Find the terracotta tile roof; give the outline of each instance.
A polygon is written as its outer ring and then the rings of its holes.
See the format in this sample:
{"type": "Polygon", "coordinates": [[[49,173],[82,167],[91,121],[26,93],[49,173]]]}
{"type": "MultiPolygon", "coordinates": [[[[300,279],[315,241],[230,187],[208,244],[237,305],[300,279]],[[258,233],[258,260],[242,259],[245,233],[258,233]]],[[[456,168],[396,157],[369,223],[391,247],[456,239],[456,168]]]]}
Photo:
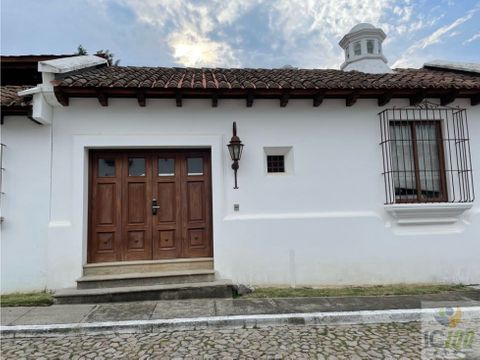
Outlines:
{"type": "Polygon", "coordinates": [[[4,86],[1,86],[0,90],[1,106],[4,107],[11,107],[15,106],[22,107],[27,107],[31,106],[32,98],[31,96],[21,97],[17,95],[18,92],[33,87],[31,86],[25,86],[8,85],[4,86]]]}
{"type": "Polygon", "coordinates": [[[58,85],[62,87],[98,87],[186,89],[290,89],[343,89],[376,89],[380,90],[397,89],[443,89],[480,90],[480,76],[428,69],[397,69],[391,74],[368,74],[354,71],[346,72],[340,70],[322,69],[251,69],[187,68],[141,67],[102,67],[70,75],[59,81],[58,85]]]}

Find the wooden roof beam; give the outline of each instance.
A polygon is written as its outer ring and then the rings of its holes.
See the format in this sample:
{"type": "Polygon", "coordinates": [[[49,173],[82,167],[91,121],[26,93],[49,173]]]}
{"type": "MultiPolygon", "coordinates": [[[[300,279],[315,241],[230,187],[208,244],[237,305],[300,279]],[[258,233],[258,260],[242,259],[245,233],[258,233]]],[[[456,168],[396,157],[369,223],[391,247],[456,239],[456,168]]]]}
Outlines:
{"type": "Polygon", "coordinates": [[[218,94],[214,93],[213,95],[212,93],[212,107],[218,107],[218,94]]]}
{"type": "Polygon", "coordinates": [[[62,106],[69,106],[69,95],[62,91],[55,91],[55,95],[57,99],[62,106]]]}
{"type": "Polygon", "coordinates": [[[254,99],[254,97],[253,92],[252,94],[251,92],[247,94],[246,103],[246,107],[252,107],[254,99]]]}
{"type": "Polygon", "coordinates": [[[316,94],[315,93],[313,100],[313,106],[316,107],[320,106],[322,103],[325,95],[324,92],[320,92],[316,94]]]}
{"type": "Polygon", "coordinates": [[[348,95],[347,94],[346,101],[346,106],[349,107],[354,105],[358,99],[359,95],[358,92],[353,92],[348,95]]]}
{"type": "Polygon", "coordinates": [[[176,97],[176,106],[178,107],[182,107],[183,103],[182,105],[182,94],[179,92],[181,91],[177,91],[175,95],[176,97]]]}
{"type": "Polygon", "coordinates": [[[426,97],[426,95],[424,91],[422,90],[423,91],[419,91],[409,98],[410,104],[410,106],[416,106],[422,102],[426,97]]]}
{"type": "Polygon", "coordinates": [[[108,106],[108,98],[104,91],[99,89],[98,91],[97,89],[97,96],[98,100],[102,107],[103,106],[108,106]]]}
{"type": "Polygon", "coordinates": [[[285,93],[281,95],[280,102],[280,107],[286,107],[288,103],[289,99],[289,94],[287,93],[285,93]]]}
{"type": "Polygon", "coordinates": [[[445,106],[451,103],[456,99],[458,95],[458,91],[457,90],[453,90],[448,93],[440,98],[440,102],[442,106],[445,106]]]}
{"type": "Polygon", "coordinates": [[[379,97],[377,101],[378,101],[378,106],[384,106],[388,104],[392,98],[392,93],[390,92],[386,92],[379,97]]]}
{"type": "Polygon", "coordinates": [[[475,94],[477,95],[472,96],[470,99],[471,106],[475,106],[479,104],[480,104],[480,94],[475,94]]]}
{"type": "Polygon", "coordinates": [[[137,90],[137,100],[140,107],[145,107],[146,105],[146,99],[145,92],[146,91],[138,89],[140,90],[137,90]]]}

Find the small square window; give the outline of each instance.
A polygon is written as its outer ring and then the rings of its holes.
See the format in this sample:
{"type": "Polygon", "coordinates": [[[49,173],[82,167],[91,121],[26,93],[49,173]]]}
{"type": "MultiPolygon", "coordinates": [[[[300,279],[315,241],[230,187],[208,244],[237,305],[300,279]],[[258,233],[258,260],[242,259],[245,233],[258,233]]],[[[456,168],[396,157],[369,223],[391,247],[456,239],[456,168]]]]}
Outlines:
{"type": "Polygon", "coordinates": [[[284,173],[285,171],[285,159],[284,155],[267,155],[267,172],[270,173],[284,173]]]}
{"type": "Polygon", "coordinates": [[[203,175],[203,158],[198,157],[200,158],[188,158],[187,161],[187,172],[189,176],[202,175],[203,175]]]}
{"type": "Polygon", "coordinates": [[[175,174],[175,160],[172,158],[159,158],[158,161],[158,175],[161,176],[174,176],[175,174]]]}
{"type": "Polygon", "coordinates": [[[293,175],[293,148],[290,146],[277,146],[275,147],[264,147],[264,168],[265,174],[269,176],[282,175],[293,175]]]}
{"type": "Polygon", "coordinates": [[[102,158],[98,160],[98,176],[101,177],[114,177],[115,175],[115,159],[106,159],[102,158]]]}
{"type": "Polygon", "coordinates": [[[129,158],[128,161],[128,175],[131,176],[145,176],[146,170],[145,158],[129,158]]]}

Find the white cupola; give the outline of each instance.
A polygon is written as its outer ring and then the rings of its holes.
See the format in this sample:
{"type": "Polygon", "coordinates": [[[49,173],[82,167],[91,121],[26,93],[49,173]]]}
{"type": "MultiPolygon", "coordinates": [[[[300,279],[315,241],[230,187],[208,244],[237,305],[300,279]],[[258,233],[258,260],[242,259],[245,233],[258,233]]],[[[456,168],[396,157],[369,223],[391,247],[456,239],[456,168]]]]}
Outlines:
{"type": "Polygon", "coordinates": [[[345,61],[341,66],[341,70],[348,71],[354,70],[367,73],[392,73],[391,69],[387,64],[387,60],[383,54],[382,49],[382,43],[386,37],[386,35],[383,30],[367,23],[360,23],[352,28],[341,40],[338,44],[344,49],[345,57],[345,61]]]}

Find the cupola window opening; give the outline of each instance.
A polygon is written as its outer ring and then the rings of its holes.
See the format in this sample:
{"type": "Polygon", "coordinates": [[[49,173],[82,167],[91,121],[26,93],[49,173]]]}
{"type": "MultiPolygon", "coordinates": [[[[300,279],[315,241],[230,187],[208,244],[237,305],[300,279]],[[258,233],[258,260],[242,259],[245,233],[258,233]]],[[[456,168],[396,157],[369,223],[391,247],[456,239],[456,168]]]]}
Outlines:
{"type": "Polygon", "coordinates": [[[357,55],[355,56],[361,55],[361,45],[360,41],[354,43],[354,55],[357,55]]]}
{"type": "Polygon", "coordinates": [[[374,52],[374,40],[367,40],[367,53],[369,54],[373,54],[374,52]]]}

